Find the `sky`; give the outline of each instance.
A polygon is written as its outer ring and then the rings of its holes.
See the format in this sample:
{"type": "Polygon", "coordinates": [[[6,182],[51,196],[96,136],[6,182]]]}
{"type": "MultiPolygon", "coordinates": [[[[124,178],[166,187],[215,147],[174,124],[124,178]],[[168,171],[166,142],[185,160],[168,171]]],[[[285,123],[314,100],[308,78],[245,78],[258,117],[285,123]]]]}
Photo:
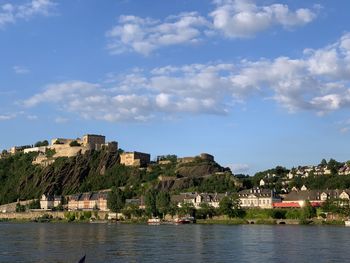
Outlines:
{"type": "Polygon", "coordinates": [[[0,150],[16,145],[33,144],[37,141],[59,137],[76,138],[88,133],[104,134],[108,141],[118,141],[121,148],[128,151],[151,152],[152,158],[165,154],[175,154],[179,156],[193,156],[203,152],[211,153],[221,165],[231,167],[234,173],[248,173],[252,175],[258,171],[281,165],[290,168],[294,166],[317,164],[323,159],[349,160],[350,118],[349,112],[350,102],[350,1],[254,0],[10,0],[0,0],[0,150]]]}

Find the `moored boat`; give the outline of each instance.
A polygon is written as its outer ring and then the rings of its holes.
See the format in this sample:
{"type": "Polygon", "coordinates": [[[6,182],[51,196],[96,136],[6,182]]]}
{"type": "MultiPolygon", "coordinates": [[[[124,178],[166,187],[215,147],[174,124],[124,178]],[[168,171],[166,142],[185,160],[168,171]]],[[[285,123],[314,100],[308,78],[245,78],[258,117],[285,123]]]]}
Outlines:
{"type": "Polygon", "coordinates": [[[161,222],[161,220],[157,217],[153,218],[148,219],[147,223],[150,225],[159,225],[161,222]]]}
{"type": "Polygon", "coordinates": [[[345,220],[345,222],[344,220],[345,226],[350,227],[350,220],[345,220]]]}

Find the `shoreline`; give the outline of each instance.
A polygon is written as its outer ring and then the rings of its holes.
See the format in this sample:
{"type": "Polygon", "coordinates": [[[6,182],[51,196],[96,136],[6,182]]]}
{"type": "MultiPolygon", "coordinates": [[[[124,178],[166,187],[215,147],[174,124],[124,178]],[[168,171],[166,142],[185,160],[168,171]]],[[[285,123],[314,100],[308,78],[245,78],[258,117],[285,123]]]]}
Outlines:
{"type": "MultiPolygon", "coordinates": [[[[344,221],[338,220],[332,220],[326,221],[317,219],[305,221],[298,220],[268,219],[250,219],[232,218],[230,219],[197,219],[195,224],[202,225],[276,225],[297,225],[320,226],[345,226],[344,221]]],[[[27,218],[0,218],[0,223],[40,223],[63,224],[117,224],[142,225],[147,225],[147,221],[144,219],[131,219],[115,221],[113,220],[100,220],[90,221],[89,219],[69,221],[69,219],[63,218],[52,218],[48,219],[40,220],[40,218],[31,219],[27,218]]],[[[173,225],[168,222],[158,224],[161,225],[173,225]]]]}

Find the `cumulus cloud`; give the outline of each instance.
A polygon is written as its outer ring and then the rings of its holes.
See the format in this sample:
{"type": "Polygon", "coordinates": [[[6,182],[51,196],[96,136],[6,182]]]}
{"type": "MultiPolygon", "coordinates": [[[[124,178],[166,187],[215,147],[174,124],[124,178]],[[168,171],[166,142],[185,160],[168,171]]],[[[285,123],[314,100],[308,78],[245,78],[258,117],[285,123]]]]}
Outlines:
{"type": "Polygon", "coordinates": [[[144,55],[147,55],[159,47],[187,43],[195,43],[201,40],[202,34],[201,28],[205,27],[208,23],[206,19],[195,12],[189,13],[182,13],[176,16],[169,16],[163,21],[156,20],[149,18],[144,19],[136,16],[120,16],[118,23],[115,27],[108,31],[106,35],[110,40],[108,47],[112,54],[118,54],[127,51],[135,51],[144,55]]]}
{"type": "Polygon", "coordinates": [[[311,22],[316,17],[316,13],[310,9],[302,8],[294,11],[289,9],[288,5],[278,4],[274,4],[267,6],[258,6],[253,0],[216,0],[215,2],[217,6],[215,10],[210,15],[213,20],[213,27],[218,30],[228,37],[233,38],[238,38],[254,36],[258,33],[276,25],[280,25],[286,28],[303,25],[311,22]]]}
{"type": "Polygon", "coordinates": [[[155,117],[164,116],[168,117],[178,114],[219,114],[224,115],[230,112],[236,101],[244,101],[248,98],[254,96],[275,101],[290,112],[303,111],[314,111],[320,115],[350,107],[350,34],[346,33],[335,43],[320,49],[306,49],[299,58],[279,57],[272,59],[260,59],[256,61],[243,60],[235,64],[231,63],[221,63],[193,64],[178,66],[170,65],[153,69],[148,71],[140,69],[133,70],[128,74],[114,76],[109,75],[108,80],[100,84],[80,81],[74,81],[48,85],[43,92],[34,95],[23,102],[24,106],[31,107],[44,103],[59,105],[62,109],[77,113],[87,119],[91,118],[109,121],[146,121],[155,117]],[[316,60],[320,67],[315,66],[316,60]]]}
{"type": "Polygon", "coordinates": [[[166,46],[181,44],[193,44],[205,39],[218,33],[230,38],[242,38],[254,36],[258,33],[274,26],[281,26],[285,28],[290,28],[304,25],[312,21],[317,17],[316,8],[312,9],[302,8],[295,10],[290,10],[287,5],[277,4],[266,6],[259,6],[252,0],[214,0],[215,9],[205,16],[201,16],[198,12],[189,12],[167,17],[163,20],[157,20],[150,18],[143,18],[131,15],[123,15],[119,17],[117,25],[106,33],[109,42],[107,47],[113,55],[133,51],[144,55],[148,55],[157,49],[166,46]]]}
{"type": "Polygon", "coordinates": [[[52,0],[31,0],[33,1],[28,1],[22,4],[18,4],[6,3],[0,5],[0,28],[2,28],[9,24],[13,24],[18,20],[27,20],[33,17],[38,16],[48,16],[53,7],[56,5],[52,0]]]}

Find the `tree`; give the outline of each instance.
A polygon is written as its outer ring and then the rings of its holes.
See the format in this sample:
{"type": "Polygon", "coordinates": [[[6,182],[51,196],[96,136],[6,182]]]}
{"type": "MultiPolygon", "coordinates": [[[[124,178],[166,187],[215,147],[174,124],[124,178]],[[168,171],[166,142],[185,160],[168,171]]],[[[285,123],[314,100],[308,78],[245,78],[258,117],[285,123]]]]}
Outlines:
{"type": "Polygon", "coordinates": [[[164,219],[164,215],[168,212],[170,203],[170,196],[168,192],[167,192],[161,191],[163,192],[159,192],[156,198],[156,206],[158,210],[163,216],[164,219]]]}
{"type": "Polygon", "coordinates": [[[240,201],[237,195],[234,195],[230,196],[226,196],[220,201],[219,205],[219,209],[221,213],[231,218],[234,217],[242,217],[244,212],[241,209],[240,205],[240,201]]]}
{"type": "Polygon", "coordinates": [[[147,215],[148,214],[152,216],[156,216],[158,215],[157,204],[157,191],[153,189],[150,189],[150,190],[146,192],[145,197],[145,203],[147,215]]]}
{"type": "Polygon", "coordinates": [[[30,208],[28,209],[40,209],[40,201],[38,200],[33,200],[33,201],[29,203],[28,207],[30,208]]]}
{"type": "Polygon", "coordinates": [[[123,208],[125,205],[125,200],[124,193],[118,188],[113,187],[111,191],[111,192],[108,193],[107,204],[108,207],[111,211],[116,212],[120,212],[123,208]]]}
{"type": "Polygon", "coordinates": [[[305,205],[302,210],[302,216],[304,219],[308,219],[312,218],[316,216],[316,210],[307,199],[305,202],[305,205]]]}
{"type": "Polygon", "coordinates": [[[178,211],[179,215],[183,216],[187,215],[191,216],[195,216],[196,210],[194,207],[193,203],[182,202],[181,206],[178,211]]]}
{"type": "Polygon", "coordinates": [[[201,217],[201,218],[205,219],[209,217],[210,218],[212,218],[215,214],[215,208],[212,206],[206,203],[201,203],[200,205],[200,209],[198,209],[197,214],[197,218],[201,217]]]}
{"type": "Polygon", "coordinates": [[[223,197],[219,204],[219,208],[221,213],[231,218],[233,213],[233,203],[230,197],[228,196],[224,196],[226,197],[223,197]]]}
{"type": "Polygon", "coordinates": [[[327,166],[327,162],[326,159],[322,159],[319,165],[322,167],[326,167],[327,166]]]}
{"type": "Polygon", "coordinates": [[[49,142],[46,140],[42,141],[39,141],[35,143],[34,147],[38,147],[47,146],[49,145],[49,142]]]}
{"type": "Polygon", "coordinates": [[[78,147],[82,145],[76,141],[75,139],[74,141],[70,142],[69,146],[70,145],[72,147],[78,147]]]}

